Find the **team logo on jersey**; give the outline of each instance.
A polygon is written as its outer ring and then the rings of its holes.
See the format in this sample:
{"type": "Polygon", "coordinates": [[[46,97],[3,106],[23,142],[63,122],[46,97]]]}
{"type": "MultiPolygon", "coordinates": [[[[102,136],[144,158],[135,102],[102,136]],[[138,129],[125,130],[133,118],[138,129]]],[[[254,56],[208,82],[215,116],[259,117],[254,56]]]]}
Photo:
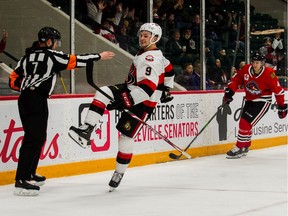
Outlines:
{"type": "Polygon", "coordinates": [[[259,89],[258,85],[255,81],[251,81],[247,83],[246,86],[246,90],[253,95],[257,95],[261,94],[262,91],[259,89]]]}
{"type": "Polygon", "coordinates": [[[145,58],[145,60],[150,62],[154,61],[154,57],[151,55],[147,55],[145,58]]]}
{"type": "Polygon", "coordinates": [[[270,75],[273,80],[276,76],[276,75],[274,72],[270,74],[270,75]]]}
{"type": "Polygon", "coordinates": [[[135,84],[136,82],[136,66],[135,68],[134,64],[132,64],[129,71],[128,76],[126,80],[126,83],[129,84],[135,84]]]}
{"type": "Polygon", "coordinates": [[[130,131],[131,129],[131,122],[129,121],[127,121],[124,125],[125,130],[130,131]]]}

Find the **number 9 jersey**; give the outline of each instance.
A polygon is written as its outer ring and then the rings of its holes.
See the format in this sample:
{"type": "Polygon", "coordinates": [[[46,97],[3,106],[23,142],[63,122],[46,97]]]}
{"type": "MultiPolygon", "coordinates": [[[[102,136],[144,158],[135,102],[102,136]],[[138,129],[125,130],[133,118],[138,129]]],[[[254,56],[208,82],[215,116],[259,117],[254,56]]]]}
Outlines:
{"type": "Polygon", "coordinates": [[[142,102],[147,106],[151,107],[155,107],[160,100],[164,86],[171,88],[173,87],[174,79],[174,71],[170,61],[165,58],[162,53],[159,49],[153,49],[145,52],[141,51],[135,56],[132,64],[129,71],[128,78],[126,79],[126,83],[132,97],[133,97],[135,104],[138,104],[142,102]]]}

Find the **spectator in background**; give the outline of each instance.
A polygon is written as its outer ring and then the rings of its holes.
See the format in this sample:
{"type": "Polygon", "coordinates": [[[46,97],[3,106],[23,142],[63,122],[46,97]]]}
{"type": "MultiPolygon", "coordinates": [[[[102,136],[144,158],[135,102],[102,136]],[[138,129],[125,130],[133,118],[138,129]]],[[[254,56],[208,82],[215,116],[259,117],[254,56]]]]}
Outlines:
{"type": "Polygon", "coordinates": [[[0,53],[2,53],[5,49],[8,35],[7,31],[4,29],[3,28],[2,38],[0,42],[0,53]]]}
{"type": "Polygon", "coordinates": [[[200,16],[199,14],[195,14],[193,17],[192,24],[192,28],[193,36],[195,40],[197,45],[199,45],[199,47],[197,47],[197,50],[199,50],[200,46],[200,23],[201,21],[200,16]]]}
{"type": "Polygon", "coordinates": [[[158,14],[158,8],[155,4],[155,2],[153,6],[152,13],[153,20],[155,23],[159,23],[160,17],[158,14]]]}
{"type": "Polygon", "coordinates": [[[278,64],[284,59],[284,51],[283,40],[281,38],[281,33],[275,33],[274,36],[272,46],[275,51],[277,60],[277,64],[275,70],[281,68],[281,65],[278,64]]]}
{"type": "Polygon", "coordinates": [[[173,7],[170,8],[169,12],[170,14],[174,14],[174,17],[176,25],[177,28],[181,29],[187,25],[189,22],[190,24],[192,20],[192,16],[190,14],[188,9],[189,9],[187,4],[185,4],[184,0],[174,0],[173,3],[173,7]]]}
{"type": "Polygon", "coordinates": [[[214,48],[214,41],[212,39],[206,38],[205,41],[205,46],[206,60],[206,64],[209,65],[214,65],[215,63],[214,48]]]}
{"type": "Polygon", "coordinates": [[[235,11],[229,11],[225,13],[224,14],[223,18],[225,21],[225,27],[223,29],[222,33],[223,43],[223,47],[229,48],[232,46],[228,43],[230,43],[230,38],[229,40],[231,28],[232,24],[233,22],[233,24],[237,22],[235,18],[236,18],[236,13],[233,12],[235,11]]]}
{"type": "Polygon", "coordinates": [[[272,68],[275,70],[277,70],[277,58],[275,50],[272,45],[272,39],[269,37],[264,37],[264,44],[259,50],[261,54],[265,56],[266,60],[265,62],[265,66],[272,68]]]}
{"type": "Polygon", "coordinates": [[[221,21],[222,23],[223,17],[220,13],[219,13],[217,8],[211,6],[209,14],[207,14],[206,25],[206,38],[209,39],[213,40],[213,44],[214,48],[213,53],[215,57],[219,48],[223,47],[222,31],[224,27],[220,26],[221,21]]]}
{"type": "Polygon", "coordinates": [[[237,70],[235,66],[234,66],[232,66],[230,70],[230,75],[231,79],[235,74],[236,76],[237,70]]]}
{"type": "Polygon", "coordinates": [[[172,33],[171,37],[167,42],[166,47],[166,51],[169,56],[170,56],[172,64],[176,64],[180,65],[185,62],[184,55],[186,51],[187,48],[181,44],[180,39],[180,30],[178,29],[174,29],[172,33]]]}
{"type": "Polygon", "coordinates": [[[222,66],[220,58],[215,60],[215,65],[211,68],[210,69],[208,73],[209,80],[211,80],[214,86],[214,89],[223,89],[226,84],[227,86],[228,81],[230,78],[230,77],[227,72],[222,66]]]}
{"type": "Polygon", "coordinates": [[[245,45],[243,41],[237,40],[238,29],[239,31],[237,23],[232,23],[230,28],[228,32],[229,37],[228,35],[229,40],[228,47],[232,49],[236,49],[236,45],[237,47],[240,51],[246,50],[245,49],[245,45]]]}
{"type": "Polygon", "coordinates": [[[122,16],[122,4],[121,2],[119,3],[118,4],[116,0],[108,0],[107,3],[106,7],[103,10],[103,12],[102,19],[106,20],[107,18],[110,19],[112,18],[113,20],[113,24],[116,26],[118,26],[121,20],[122,16]]]}
{"type": "Polygon", "coordinates": [[[245,29],[246,17],[245,15],[241,15],[241,13],[239,13],[238,17],[239,15],[241,20],[240,22],[240,26],[237,28],[240,28],[239,40],[244,43],[245,41],[245,29]]]}
{"type": "Polygon", "coordinates": [[[167,25],[168,30],[171,29],[169,30],[174,29],[176,28],[175,17],[173,13],[169,13],[167,17],[168,17],[166,27],[167,25]]]}
{"type": "MultiPolygon", "coordinates": [[[[88,17],[100,24],[112,32],[116,32],[114,30],[115,26],[118,26],[121,20],[122,14],[122,2],[117,5],[116,4],[116,0],[109,0],[107,3],[103,0],[86,0],[87,9],[88,17]],[[109,23],[107,22],[109,19],[109,23]]],[[[104,33],[103,33],[107,39],[113,42],[116,40],[110,38],[110,35],[106,32],[104,33]]],[[[101,29],[97,29],[96,28],[95,33],[99,33],[102,35],[101,29]]]]}
{"type": "Polygon", "coordinates": [[[193,61],[200,56],[198,56],[199,50],[197,51],[196,47],[196,43],[192,36],[192,32],[191,27],[185,27],[180,38],[180,41],[183,46],[186,46],[186,51],[185,53],[186,57],[190,59],[190,61],[193,61]]]}
{"type": "Polygon", "coordinates": [[[127,29],[127,34],[130,36],[136,36],[137,34],[137,25],[139,21],[139,18],[135,16],[135,9],[133,6],[132,8],[126,7],[125,9],[119,25],[126,25],[127,29]]]}
{"type": "MultiPolygon", "coordinates": [[[[185,63],[183,66],[183,72],[177,76],[175,78],[175,82],[176,82],[188,90],[201,90],[201,64],[197,59],[195,62],[195,68],[192,63],[185,63]]],[[[207,76],[206,78],[206,89],[211,89],[211,85],[209,84],[214,84],[214,82],[210,81],[209,80],[207,76]]]]}
{"type": "Polygon", "coordinates": [[[276,51],[276,49],[283,50],[284,47],[283,44],[281,37],[281,33],[275,33],[274,35],[273,44],[272,42],[272,46],[276,51]]]}
{"type": "Polygon", "coordinates": [[[119,26],[116,36],[117,41],[119,41],[119,46],[124,50],[128,52],[130,52],[129,45],[129,36],[127,36],[127,26],[124,24],[123,24],[119,26]]]}
{"type": "Polygon", "coordinates": [[[173,10],[173,2],[169,0],[163,0],[157,11],[158,14],[160,18],[160,24],[163,28],[163,36],[170,37],[168,36],[172,33],[171,30],[173,30],[177,28],[176,26],[175,17],[173,10]]]}
{"type": "Polygon", "coordinates": [[[116,36],[117,41],[119,42],[119,46],[124,50],[130,53],[135,55],[137,52],[137,48],[135,47],[134,49],[134,44],[130,36],[127,35],[127,26],[124,24],[123,24],[119,26],[116,36]]]}
{"type": "Polygon", "coordinates": [[[230,59],[226,53],[226,50],[222,48],[220,48],[217,54],[216,58],[220,59],[221,63],[223,69],[228,72],[229,71],[230,71],[232,64],[230,60],[230,59]]]}
{"type": "Polygon", "coordinates": [[[170,38],[170,36],[174,30],[174,29],[178,29],[176,28],[176,24],[174,18],[174,14],[172,13],[165,14],[167,13],[163,14],[161,18],[160,19],[159,25],[163,27],[163,34],[162,41],[164,41],[164,46],[162,47],[166,47],[166,44],[167,42],[170,38]]]}
{"type": "Polygon", "coordinates": [[[193,74],[193,64],[191,63],[185,63],[183,66],[183,72],[177,76],[175,78],[175,82],[176,82],[188,90],[193,90],[193,82],[192,80],[194,75],[193,74]]]}
{"type": "Polygon", "coordinates": [[[106,4],[104,0],[86,0],[87,9],[88,17],[95,21],[96,22],[100,24],[101,24],[103,11],[105,9],[106,5],[106,4]]]}
{"type": "MultiPolygon", "coordinates": [[[[192,82],[192,89],[197,90],[201,90],[201,64],[199,60],[196,60],[194,64],[194,68],[192,82]]],[[[207,76],[206,77],[206,90],[207,90],[211,89],[211,85],[209,85],[213,82],[209,81],[209,80],[207,76]]]]}
{"type": "Polygon", "coordinates": [[[102,28],[96,30],[95,33],[98,34],[99,34],[108,40],[117,45],[119,45],[119,44],[116,38],[115,34],[114,19],[112,18],[105,18],[104,20],[103,18],[101,25],[102,23],[102,28]]]}

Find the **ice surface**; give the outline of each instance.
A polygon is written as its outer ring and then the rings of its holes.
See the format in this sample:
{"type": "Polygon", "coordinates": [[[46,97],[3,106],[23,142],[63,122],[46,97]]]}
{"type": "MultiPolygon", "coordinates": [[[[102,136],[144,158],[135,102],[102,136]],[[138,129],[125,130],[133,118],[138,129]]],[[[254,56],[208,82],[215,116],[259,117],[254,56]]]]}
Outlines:
{"type": "Polygon", "coordinates": [[[112,193],[108,192],[108,183],[112,175],[113,171],[62,178],[48,179],[41,189],[39,196],[33,197],[21,197],[13,195],[14,185],[0,186],[0,209],[1,215],[10,216],[25,215],[34,216],[86,216],[90,215],[113,216],[176,216],[184,215],[194,216],[287,216],[287,145],[250,151],[247,157],[239,159],[226,159],[224,155],[211,156],[133,168],[127,170],[119,187],[112,193]]]}

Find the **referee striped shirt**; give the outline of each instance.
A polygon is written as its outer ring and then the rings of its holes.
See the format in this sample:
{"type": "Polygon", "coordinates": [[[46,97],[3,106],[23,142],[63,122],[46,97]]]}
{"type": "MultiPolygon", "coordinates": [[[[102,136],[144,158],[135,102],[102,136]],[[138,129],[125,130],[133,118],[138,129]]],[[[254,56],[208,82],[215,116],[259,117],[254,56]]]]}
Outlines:
{"type": "Polygon", "coordinates": [[[28,89],[37,91],[42,94],[49,96],[53,92],[56,81],[57,75],[60,71],[65,70],[70,70],[76,68],[86,67],[86,66],[89,61],[96,61],[100,60],[101,56],[97,53],[93,54],[83,54],[79,55],[67,54],[60,51],[57,51],[45,48],[40,48],[28,54],[27,54],[20,59],[14,71],[10,74],[9,81],[9,85],[11,89],[18,91],[24,91],[28,89]]]}

